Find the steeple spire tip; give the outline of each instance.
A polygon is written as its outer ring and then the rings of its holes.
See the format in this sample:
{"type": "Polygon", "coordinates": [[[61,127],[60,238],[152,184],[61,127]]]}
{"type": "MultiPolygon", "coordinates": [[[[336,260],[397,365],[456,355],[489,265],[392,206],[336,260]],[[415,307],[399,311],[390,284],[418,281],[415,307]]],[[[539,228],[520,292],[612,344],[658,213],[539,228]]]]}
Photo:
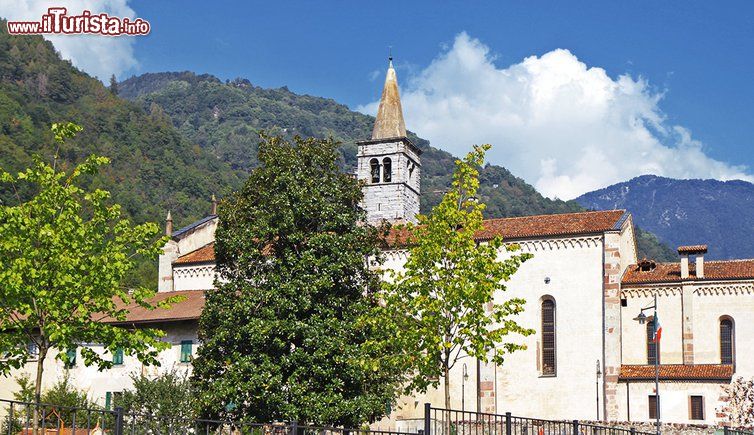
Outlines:
{"type": "Polygon", "coordinates": [[[389,64],[378,110],[372,135],[372,139],[383,139],[401,137],[407,137],[400,98],[396,73],[392,63],[393,58],[391,51],[389,54],[389,64]]]}

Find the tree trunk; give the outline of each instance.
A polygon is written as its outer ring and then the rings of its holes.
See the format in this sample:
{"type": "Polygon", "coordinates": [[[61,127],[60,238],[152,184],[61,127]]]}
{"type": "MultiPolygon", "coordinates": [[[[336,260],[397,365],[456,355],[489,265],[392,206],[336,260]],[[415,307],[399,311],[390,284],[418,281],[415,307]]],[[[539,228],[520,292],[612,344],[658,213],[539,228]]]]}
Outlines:
{"type": "Polygon", "coordinates": [[[44,346],[40,346],[37,362],[37,366],[35,384],[34,406],[33,413],[33,435],[39,435],[40,411],[41,394],[42,384],[42,379],[44,368],[44,362],[46,358],[47,348],[44,346]]]}
{"type": "Polygon", "coordinates": [[[444,389],[445,397],[445,409],[451,409],[450,394],[449,366],[446,364],[443,369],[444,371],[444,389]]]}
{"type": "Polygon", "coordinates": [[[452,422],[451,421],[451,414],[450,390],[449,367],[447,363],[443,366],[444,375],[444,385],[445,407],[445,422],[444,435],[450,435],[452,422]]]}

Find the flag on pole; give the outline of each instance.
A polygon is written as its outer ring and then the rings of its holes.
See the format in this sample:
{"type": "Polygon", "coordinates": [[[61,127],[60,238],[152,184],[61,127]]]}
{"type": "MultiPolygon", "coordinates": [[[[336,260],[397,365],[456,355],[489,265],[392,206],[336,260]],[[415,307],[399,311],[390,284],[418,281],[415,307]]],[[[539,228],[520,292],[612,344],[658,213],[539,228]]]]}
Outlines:
{"type": "Polygon", "coordinates": [[[661,338],[662,328],[659,319],[659,317],[656,313],[653,321],[654,325],[654,329],[653,340],[655,343],[659,343],[661,338]]]}

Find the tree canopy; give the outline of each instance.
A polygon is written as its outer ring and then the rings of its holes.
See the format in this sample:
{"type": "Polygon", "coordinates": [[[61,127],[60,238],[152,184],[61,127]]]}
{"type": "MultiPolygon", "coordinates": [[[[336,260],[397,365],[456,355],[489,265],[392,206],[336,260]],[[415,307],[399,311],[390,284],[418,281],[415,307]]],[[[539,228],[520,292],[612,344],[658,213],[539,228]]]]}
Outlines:
{"type": "Polygon", "coordinates": [[[438,386],[440,377],[444,378],[446,408],[450,408],[449,372],[459,359],[469,356],[501,364],[504,355],[526,347],[509,338],[511,334],[526,336],[535,332],[517,324],[514,317],[523,311],[525,300],[513,297],[500,302],[500,292],[507,290],[504,284],[531,255],[514,253],[519,249],[516,245],[506,246],[500,237],[479,243],[474,236],[482,229],[484,204],[477,198],[479,170],[489,145],[477,146],[462,160],[457,160],[451,188],[428,215],[418,215],[419,225],[409,225],[400,231],[408,232],[409,254],[403,269],[388,272],[379,297],[385,302],[372,321],[392,330],[404,353],[398,357],[410,362],[408,370],[413,373],[407,389],[425,391],[429,385],[438,386]]]}
{"type": "Polygon", "coordinates": [[[217,289],[207,294],[206,305],[200,321],[200,338],[203,343],[194,362],[193,379],[204,414],[210,417],[247,417],[257,421],[294,420],[304,423],[354,426],[383,416],[398,393],[400,372],[373,364],[381,358],[364,345],[371,340],[382,340],[383,330],[359,322],[360,316],[374,304],[371,294],[377,286],[376,275],[369,269],[366,259],[379,257],[377,230],[362,223],[366,215],[359,206],[362,196],[360,182],[338,168],[338,144],[333,140],[263,137],[259,151],[260,166],[253,170],[243,189],[220,204],[215,248],[218,274],[217,289]]]}
{"type": "MultiPolygon", "coordinates": [[[[137,304],[149,309],[157,308],[148,301],[155,291],[145,288],[124,286],[123,281],[142,256],[154,261],[160,252],[165,240],[158,237],[159,229],[154,223],[135,225],[123,217],[119,205],[110,203],[110,193],[99,189],[87,190],[82,187],[83,180],[96,174],[99,167],[109,162],[105,157],[91,156],[68,173],[56,167],[57,159],[51,166],[37,159],[32,167],[14,176],[0,169],[0,181],[16,192],[23,187],[34,194],[27,201],[19,196],[12,204],[0,204],[0,355],[0,374],[7,375],[11,369],[20,367],[27,361],[30,342],[36,354],[35,400],[39,402],[44,363],[50,351],[56,351],[55,357],[65,362],[69,359],[68,349],[75,349],[81,343],[103,343],[106,353],[99,353],[88,347],[81,347],[80,352],[85,365],[95,365],[102,369],[112,366],[111,355],[119,349],[147,364],[156,364],[158,352],[169,345],[160,341],[161,331],[149,328],[129,329],[113,324],[126,319],[128,305],[137,304]]],[[[82,129],[74,124],[53,124],[54,139],[60,144],[82,129]]],[[[177,300],[168,298],[163,306],[177,300]]]]}

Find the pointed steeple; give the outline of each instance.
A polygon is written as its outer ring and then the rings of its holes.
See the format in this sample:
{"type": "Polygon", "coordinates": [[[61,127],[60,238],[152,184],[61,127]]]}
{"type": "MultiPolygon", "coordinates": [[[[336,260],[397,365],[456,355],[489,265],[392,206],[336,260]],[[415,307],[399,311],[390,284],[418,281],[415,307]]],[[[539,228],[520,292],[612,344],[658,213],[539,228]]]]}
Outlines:
{"type": "Polygon", "coordinates": [[[392,56],[389,59],[389,65],[383,90],[372,135],[372,139],[381,139],[401,137],[406,137],[406,130],[402,111],[396,73],[393,67],[392,56]]]}

